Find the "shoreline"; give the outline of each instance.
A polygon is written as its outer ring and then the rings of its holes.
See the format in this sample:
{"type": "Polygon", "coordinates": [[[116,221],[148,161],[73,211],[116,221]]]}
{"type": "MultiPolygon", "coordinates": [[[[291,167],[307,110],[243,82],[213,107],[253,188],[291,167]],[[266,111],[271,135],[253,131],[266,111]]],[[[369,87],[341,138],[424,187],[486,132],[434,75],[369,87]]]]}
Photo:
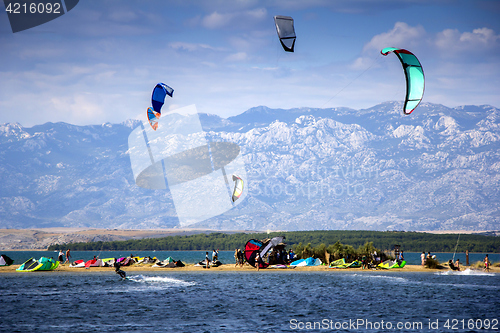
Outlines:
{"type": "MultiPolygon", "coordinates": [[[[371,272],[407,272],[431,273],[452,271],[448,268],[440,269],[433,269],[425,268],[420,265],[407,265],[403,268],[386,270],[382,269],[364,269],[358,268],[336,269],[331,269],[327,266],[301,266],[293,268],[283,269],[271,268],[261,269],[258,271],[253,267],[246,265],[242,267],[236,267],[231,264],[222,265],[218,267],[211,267],[208,269],[192,264],[188,264],[184,267],[169,268],[159,267],[154,267],[150,264],[143,265],[138,264],[131,266],[123,266],[120,268],[127,273],[132,272],[201,272],[205,273],[226,272],[254,272],[258,273],[265,272],[277,272],[277,271],[290,273],[297,272],[362,272],[367,274],[371,272]]],[[[114,273],[114,267],[108,267],[72,268],[67,265],[61,265],[53,271],[39,271],[42,272],[51,272],[55,273],[62,272],[69,272],[81,274],[96,272],[107,272],[114,273]]],[[[12,265],[10,266],[4,266],[0,267],[0,274],[5,273],[12,273],[25,274],[32,273],[36,274],[38,272],[17,272],[16,269],[21,265],[12,265]]],[[[474,269],[469,266],[461,269],[463,271],[468,268],[474,271],[485,273],[500,273],[500,267],[492,267],[489,272],[485,272],[481,269],[474,269]]]]}

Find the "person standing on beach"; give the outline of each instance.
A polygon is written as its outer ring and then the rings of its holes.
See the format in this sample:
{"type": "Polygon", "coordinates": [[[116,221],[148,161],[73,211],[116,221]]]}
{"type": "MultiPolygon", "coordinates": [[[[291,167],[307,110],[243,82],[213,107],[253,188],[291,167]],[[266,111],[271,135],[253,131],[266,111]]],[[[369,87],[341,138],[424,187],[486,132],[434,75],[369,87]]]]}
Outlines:
{"type": "Polygon", "coordinates": [[[235,259],[235,267],[237,267],[239,263],[239,249],[235,249],[234,257],[235,259]]]}
{"type": "Polygon", "coordinates": [[[205,267],[208,268],[210,268],[209,263],[210,259],[209,258],[208,251],[206,251],[205,263],[205,267]]]}
{"type": "Polygon", "coordinates": [[[491,263],[490,264],[489,258],[487,253],[484,259],[484,267],[485,265],[484,269],[485,271],[489,271],[491,263]]]}
{"type": "Polygon", "coordinates": [[[64,260],[63,261],[64,252],[63,254],[62,250],[60,250],[58,256],[58,260],[61,264],[64,260]]]}
{"type": "Polygon", "coordinates": [[[243,267],[244,263],[244,255],[243,251],[240,250],[242,249],[238,249],[238,256],[240,267],[243,267]]]}
{"type": "Polygon", "coordinates": [[[258,272],[260,268],[260,257],[258,252],[257,251],[255,258],[256,266],[258,272]]]}
{"type": "Polygon", "coordinates": [[[425,264],[425,256],[426,258],[425,253],[425,251],[423,251],[421,255],[421,265],[424,266],[425,264]]]}
{"type": "Polygon", "coordinates": [[[66,261],[64,263],[68,262],[69,264],[70,262],[69,258],[71,257],[70,250],[69,248],[66,252],[66,261]]]}
{"type": "Polygon", "coordinates": [[[399,263],[397,264],[401,264],[404,259],[403,251],[401,251],[398,256],[397,262],[399,263]]]}

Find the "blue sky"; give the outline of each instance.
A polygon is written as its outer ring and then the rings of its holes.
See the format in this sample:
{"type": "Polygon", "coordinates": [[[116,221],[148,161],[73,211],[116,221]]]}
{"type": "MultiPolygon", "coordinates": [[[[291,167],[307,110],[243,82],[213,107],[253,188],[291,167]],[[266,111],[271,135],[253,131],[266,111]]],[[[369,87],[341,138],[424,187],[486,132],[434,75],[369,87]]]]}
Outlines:
{"type": "Polygon", "coordinates": [[[226,1],[154,0],[82,0],[72,11],[46,24],[13,34],[6,13],[0,12],[0,123],[17,122],[24,126],[61,121],[79,125],[121,122],[131,118],[144,120],[152,89],[157,82],[164,82],[175,89],[174,96],[165,106],[171,109],[195,103],[199,111],[227,117],[241,113],[254,106],[264,105],[275,108],[310,107],[336,107],[367,108],[388,100],[403,100],[405,91],[404,74],[396,55],[380,56],[380,49],[391,46],[409,49],[421,60],[426,78],[426,88],[423,101],[443,104],[451,107],[468,104],[500,106],[500,1],[409,0],[385,1],[353,0],[226,1]],[[288,15],[294,17],[297,39],[294,53],[285,53],[279,44],[273,19],[273,15],[288,15]]]}

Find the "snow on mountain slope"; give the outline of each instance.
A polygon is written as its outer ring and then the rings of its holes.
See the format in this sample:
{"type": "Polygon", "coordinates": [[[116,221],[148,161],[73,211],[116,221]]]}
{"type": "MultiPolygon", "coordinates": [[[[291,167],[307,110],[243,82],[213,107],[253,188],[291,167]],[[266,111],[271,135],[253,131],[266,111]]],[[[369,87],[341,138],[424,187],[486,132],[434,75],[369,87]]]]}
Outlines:
{"type": "MultiPolygon", "coordinates": [[[[222,215],[199,223],[196,227],[230,230],[293,230],[316,229],[423,230],[463,229],[474,230],[500,229],[500,110],[491,106],[464,106],[453,108],[423,102],[411,116],[401,115],[402,103],[388,102],[363,110],[344,108],[322,109],[303,108],[286,110],[257,107],[237,116],[225,119],[212,115],[199,115],[208,140],[234,142],[241,147],[248,175],[245,183],[250,192],[243,203],[222,215]]],[[[124,123],[87,126],[77,126],[61,123],[49,123],[24,129],[20,124],[0,124],[0,228],[17,228],[57,226],[111,228],[158,228],[179,226],[169,191],[147,190],[135,186],[127,150],[128,135],[140,123],[131,120],[124,123]]]]}

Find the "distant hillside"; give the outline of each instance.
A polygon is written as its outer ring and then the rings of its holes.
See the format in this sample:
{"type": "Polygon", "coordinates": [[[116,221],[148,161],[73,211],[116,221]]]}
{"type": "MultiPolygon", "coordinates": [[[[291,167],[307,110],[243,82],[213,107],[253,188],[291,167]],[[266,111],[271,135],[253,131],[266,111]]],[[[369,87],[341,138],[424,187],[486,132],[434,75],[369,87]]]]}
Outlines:
{"type": "MultiPolygon", "coordinates": [[[[247,170],[246,188],[249,192],[244,202],[226,213],[189,227],[217,230],[435,230],[499,230],[500,221],[500,110],[491,106],[465,106],[453,108],[423,102],[410,116],[402,116],[402,103],[388,102],[363,110],[343,108],[323,109],[300,108],[287,110],[256,107],[238,116],[225,119],[212,115],[199,115],[209,141],[232,141],[241,147],[247,170]]],[[[52,123],[26,128],[16,124],[0,124],[0,228],[80,227],[87,228],[139,228],[146,229],[177,228],[179,224],[169,191],[146,190],[135,186],[127,149],[128,135],[140,122],[128,121],[121,124],[107,124],[91,126],[76,126],[63,123],[52,123]]]]}

